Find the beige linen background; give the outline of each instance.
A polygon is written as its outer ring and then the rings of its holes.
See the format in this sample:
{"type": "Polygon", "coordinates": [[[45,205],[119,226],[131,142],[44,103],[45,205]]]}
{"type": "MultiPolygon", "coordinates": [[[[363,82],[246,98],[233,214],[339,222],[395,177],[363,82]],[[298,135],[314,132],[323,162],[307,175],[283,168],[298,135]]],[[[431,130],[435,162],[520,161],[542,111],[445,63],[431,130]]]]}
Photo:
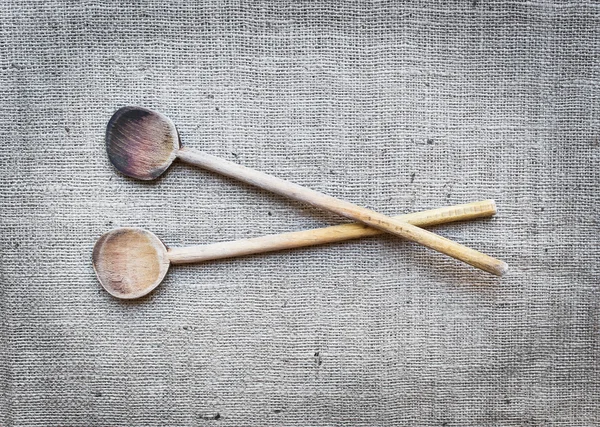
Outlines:
{"type": "Polygon", "coordinates": [[[593,1],[362,1],[26,1],[2,1],[0,13],[0,198],[0,426],[291,426],[591,426],[600,424],[600,275],[599,271],[600,45],[600,3],[593,1]],[[158,109],[173,119],[187,145],[392,215],[488,198],[496,198],[500,213],[493,219],[437,227],[439,233],[507,261],[513,268],[505,278],[497,279],[400,239],[387,237],[173,268],[161,287],[144,300],[128,303],[112,299],[97,283],[91,264],[91,247],[101,234],[118,226],[141,226],[154,232],[170,246],[215,242],[342,223],[342,219],[206,172],[177,164],[158,182],[143,183],[118,175],[107,160],[103,140],[106,123],[115,109],[130,104],[158,109]]]}

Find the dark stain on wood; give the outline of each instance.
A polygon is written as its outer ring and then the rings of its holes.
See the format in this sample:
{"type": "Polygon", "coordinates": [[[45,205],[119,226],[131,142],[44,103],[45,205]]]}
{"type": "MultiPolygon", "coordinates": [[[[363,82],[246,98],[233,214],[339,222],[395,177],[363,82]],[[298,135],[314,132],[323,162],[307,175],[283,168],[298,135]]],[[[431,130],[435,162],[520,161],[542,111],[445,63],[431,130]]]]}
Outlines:
{"type": "Polygon", "coordinates": [[[106,148],[110,160],[117,170],[128,176],[144,180],[154,179],[161,175],[170,165],[175,157],[176,151],[179,147],[179,139],[176,129],[170,120],[159,113],[140,107],[123,107],[114,113],[108,124],[106,134],[106,148]]]}

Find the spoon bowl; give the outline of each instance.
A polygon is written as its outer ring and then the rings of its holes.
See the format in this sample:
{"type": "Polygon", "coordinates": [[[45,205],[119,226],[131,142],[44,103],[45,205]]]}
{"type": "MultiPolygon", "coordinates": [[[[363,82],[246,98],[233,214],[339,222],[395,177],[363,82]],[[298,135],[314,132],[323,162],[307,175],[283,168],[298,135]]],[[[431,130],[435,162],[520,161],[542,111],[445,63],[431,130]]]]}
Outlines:
{"type": "Polygon", "coordinates": [[[167,273],[170,263],[166,246],[152,233],[140,228],[122,228],[113,230],[102,235],[95,245],[92,256],[93,266],[98,279],[103,287],[113,296],[123,299],[133,299],[141,297],[149,293],[159,285],[167,273]]]}
{"type": "Polygon", "coordinates": [[[174,124],[169,118],[158,112],[140,107],[123,107],[114,113],[108,124],[106,134],[106,146],[108,157],[116,169],[127,176],[143,180],[154,180],[167,170],[176,157],[180,144],[178,133],[174,124]]]}

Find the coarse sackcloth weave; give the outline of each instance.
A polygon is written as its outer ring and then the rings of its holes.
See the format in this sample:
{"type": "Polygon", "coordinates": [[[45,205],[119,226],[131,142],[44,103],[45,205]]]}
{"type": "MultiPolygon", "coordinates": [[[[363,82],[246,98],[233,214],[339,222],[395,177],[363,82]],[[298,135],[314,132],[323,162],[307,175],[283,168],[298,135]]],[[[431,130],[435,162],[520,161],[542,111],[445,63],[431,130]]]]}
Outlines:
{"type": "Polygon", "coordinates": [[[0,9],[0,198],[0,426],[290,426],[591,426],[600,424],[600,211],[600,4],[595,1],[204,1],[5,1],[0,9]],[[126,104],[158,109],[173,119],[187,145],[391,215],[494,197],[500,210],[496,218],[438,227],[438,233],[507,261],[513,269],[501,280],[393,236],[173,268],[162,286],[147,298],[130,304],[110,297],[98,284],[91,265],[91,248],[101,234],[120,225],[150,229],[171,246],[216,242],[343,223],[338,217],[207,172],[177,164],[158,182],[144,183],[123,177],[111,167],[104,149],[104,128],[113,111],[126,104]]]}

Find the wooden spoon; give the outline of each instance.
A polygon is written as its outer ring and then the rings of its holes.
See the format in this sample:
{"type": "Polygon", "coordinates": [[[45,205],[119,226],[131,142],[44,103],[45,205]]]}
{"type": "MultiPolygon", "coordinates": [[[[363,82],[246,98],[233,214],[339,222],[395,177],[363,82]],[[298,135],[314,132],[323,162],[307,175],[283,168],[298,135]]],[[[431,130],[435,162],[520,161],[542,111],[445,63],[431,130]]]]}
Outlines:
{"type": "Polygon", "coordinates": [[[219,173],[285,196],[301,201],[363,223],[375,228],[403,237],[460,260],[490,273],[501,276],[508,270],[508,265],[501,261],[408,223],[324,194],[251,169],[202,152],[187,148],[180,148],[179,135],[172,121],[160,113],[140,107],[123,107],[114,113],[107,126],[106,145],[108,156],[115,167],[125,175],[145,180],[155,179],[163,173],[176,158],[193,165],[219,173]]]}
{"type": "MultiPolygon", "coordinates": [[[[94,247],[92,258],[97,277],[104,288],[113,296],[124,299],[133,299],[146,295],[160,284],[167,272],[170,264],[181,264],[198,262],[322,244],[382,234],[379,230],[370,228],[361,224],[345,224],[325,228],[274,235],[215,244],[168,249],[153,233],[139,228],[121,228],[113,230],[101,236],[94,247]]],[[[394,218],[421,226],[428,226],[482,217],[488,217],[496,214],[496,207],[493,199],[466,204],[448,207],[399,216],[394,218]]]]}

